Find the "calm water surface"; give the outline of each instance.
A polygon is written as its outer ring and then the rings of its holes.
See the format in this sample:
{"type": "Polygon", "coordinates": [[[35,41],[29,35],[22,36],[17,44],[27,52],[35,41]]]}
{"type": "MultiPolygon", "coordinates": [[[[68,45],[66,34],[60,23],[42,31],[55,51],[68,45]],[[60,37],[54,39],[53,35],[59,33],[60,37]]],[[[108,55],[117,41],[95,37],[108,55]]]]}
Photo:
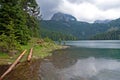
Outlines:
{"type": "Polygon", "coordinates": [[[44,60],[41,64],[40,71],[40,75],[42,79],[43,80],[120,80],[120,41],[116,40],[112,41],[109,40],[105,41],[65,41],[66,45],[72,46],[70,48],[66,49],[60,50],[53,52],[54,54],[52,58],[44,60]]]}

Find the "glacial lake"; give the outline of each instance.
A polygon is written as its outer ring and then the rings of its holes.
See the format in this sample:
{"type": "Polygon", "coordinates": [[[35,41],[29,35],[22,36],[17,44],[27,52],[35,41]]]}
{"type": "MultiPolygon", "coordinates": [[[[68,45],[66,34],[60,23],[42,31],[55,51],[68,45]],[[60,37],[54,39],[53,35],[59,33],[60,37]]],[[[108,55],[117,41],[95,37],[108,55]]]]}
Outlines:
{"type": "Polygon", "coordinates": [[[41,80],[120,80],[120,41],[118,40],[91,40],[87,40],[85,41],[64,41],[65,45],[70,46],[71,46],[70,48],[59,50],[53,52],[53,56],[52,57],[41,62],[40,71],[41,80]]]}

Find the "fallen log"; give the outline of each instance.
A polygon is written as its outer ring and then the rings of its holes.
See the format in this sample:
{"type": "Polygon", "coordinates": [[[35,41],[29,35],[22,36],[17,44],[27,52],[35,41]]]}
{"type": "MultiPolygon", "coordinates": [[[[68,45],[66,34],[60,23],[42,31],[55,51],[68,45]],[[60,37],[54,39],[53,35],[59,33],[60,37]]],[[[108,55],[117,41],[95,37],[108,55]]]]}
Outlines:
{"type": "Polygon", "coordinates": [[[30,52],[28,56],[27,60],[29,63],[32,57],[33,47],[32,49],[31,47],[30,52]]]}
{"type": "Polygon", "coordinates": [[[0,80],[2,80],[8,73],[12,71],[12,70],[20,60],[26,52],[28,50],[24,50],[20,55],[15,61],[8,69],[0,78],[0,80]]]}

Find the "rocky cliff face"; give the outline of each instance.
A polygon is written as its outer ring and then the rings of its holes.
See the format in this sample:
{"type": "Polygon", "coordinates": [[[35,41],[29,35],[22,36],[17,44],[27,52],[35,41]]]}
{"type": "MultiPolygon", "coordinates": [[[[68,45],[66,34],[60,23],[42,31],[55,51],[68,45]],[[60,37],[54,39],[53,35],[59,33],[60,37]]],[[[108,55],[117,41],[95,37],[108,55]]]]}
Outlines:
{"type": "Polygon", "coordinates": [[[51,19],[51,20],[58,21],[68,21],[66,22],[71,21],[77,21],[77,19],[73,16],[71,15],[58,12],[59,13],[55,13],[51,19]]]}

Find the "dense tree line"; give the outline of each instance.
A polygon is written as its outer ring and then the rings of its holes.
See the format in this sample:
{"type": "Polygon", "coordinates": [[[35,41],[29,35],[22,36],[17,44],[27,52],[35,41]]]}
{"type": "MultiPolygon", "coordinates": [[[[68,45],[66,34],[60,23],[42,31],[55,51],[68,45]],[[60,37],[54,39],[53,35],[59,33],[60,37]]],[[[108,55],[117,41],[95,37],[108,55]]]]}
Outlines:
{"type": "Polygon", "coordinates": [[[46,20],[44,20],[40,21],[41,28],[44,29],[51,31],[62,32],[60,33],[72,35],[76,37],[80,40],[82,39],[84,40],[89,39],[93,36],[97,34],[105,33],[107,31],[112,28],[120,28],[120,17],[119,19],[113,20],[109,22],[105,23],[91,23],[76,21],[67,21],[69,22],[61,21],[46,20]]]}
{"type": "Polygon", "coordinates": [[[40,30],[40,34],[42,38],[50,38],[50,39],[55,41],[64,40],[76,40],[77,38],[72,35],[68,34],[64,34],[61,32],[52,31],[46,30],[40,30]]]}
{"type": "Polygon", "coordinates": [[[4,52],[8,52],[12,50],[16,50],[20,49],[20,45],[24,45],[28,43],[28,40],[30,40],[30,37],[35,36],[39,35],[38,34],[38,28],[37,19],[36,19],[39,14],[39,6],[38,8],[37,4],[35,0],[0,0],[0,51],[4,52]]]}
{"type": "Polygon", "coordinates": [[[100,33],[105,32],[108,28],[109,30],[109,26],[106,24],[92,24],[84,22],[74,21],[70,22],[60,21],[44,20],[42,21],[40,21],[40,28],[43,29],[50,31],[54,31],[63,33],[64,34],[74,35],[72,36],[76,37],[81,40],[82,39],[89,39],[89,37],[96,34],[96,33],[100,33]]]}
{"type": "Polygon", "coordinates": [[[93,40],[120,40],[120,29],[118,30],[114,30],[106,32],[99,34],[96,35],[91,38],[93,40]]]}

